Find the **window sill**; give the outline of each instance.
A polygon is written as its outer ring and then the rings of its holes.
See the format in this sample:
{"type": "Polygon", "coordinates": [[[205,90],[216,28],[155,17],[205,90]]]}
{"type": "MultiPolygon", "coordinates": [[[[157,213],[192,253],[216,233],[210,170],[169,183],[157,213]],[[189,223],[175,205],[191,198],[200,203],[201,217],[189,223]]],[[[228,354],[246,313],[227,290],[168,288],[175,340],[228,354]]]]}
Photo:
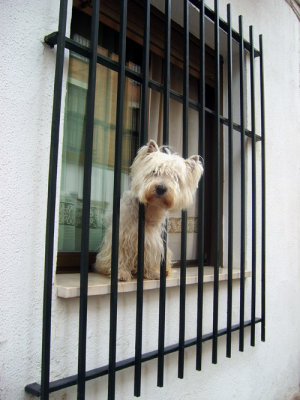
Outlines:
{"type": "MultiPolygon", "coordinates": [[[[80,296],[80,273],[72,274],[60,274],[56,275],[56,282],[57,296],[60,298],[75,298],[80,296]]],[[[88,296],[93,296],[109,294],[110,292],[110,277],[95,273],[89,273],[88,292],[88,296]]],[[[173,268],[171,276],[167,277],[166,282],[166,287],[176,287],[180,285],[180,268],[173,268]]],[[[132,292],[136,291],[137,286],[136,279],[126,282],[118,282],[118,293],[132,292]]],[[[188,267],[186,271],[186,285],[198,284],[198,271],[197,267],[188,267]]],[[[204,267],[204,283],[213,282],[214,278],[213,267],[204,267]]],[[[148,280],[144,279],[144,290],[157,289],[160,285],[160,280],[148,280]]],[[[228,272],[227,268],[220,268],[219,277],[219,281],[224,281],[228,280],[228,272]]],[[[240,270],[234,268],[233,273],[233,279],[240,279],[240,270]]],[[[251,276],[251,272],[246,270],[245,275],[246,278],[251,276]]]]}

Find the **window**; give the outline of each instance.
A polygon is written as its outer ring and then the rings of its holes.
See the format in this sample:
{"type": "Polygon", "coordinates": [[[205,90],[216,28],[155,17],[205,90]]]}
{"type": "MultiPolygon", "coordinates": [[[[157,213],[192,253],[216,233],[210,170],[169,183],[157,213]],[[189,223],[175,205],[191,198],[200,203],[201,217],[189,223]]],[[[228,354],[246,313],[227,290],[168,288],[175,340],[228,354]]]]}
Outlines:
{"type": "MultiPolygon", "coordinates": [[[[72,51],[70,55],[65,112],[62,174],[59,220],[59,248],[57,272],[79,271],[80,259],[82,203],[84,145],[85,113],[88,79],[88,58],[79,55],[72,51]]],[[[117,82],[118,74],[110,68],[98,63],[97,70],[94,129],[90,231],[89,236],[90,263],[92,265],[105,231],[107,216],[111,214],[113,201],[113,177],[116,115],[117,82]]],[[[149,74],[152,81],[157,83],[149,91],[148,139],[155,139],[160,145],[163,141],[163,108],[164,96],[161,90],[164,69],[163,42],[164,19],[163,14],[153,8],[151,13],[150,58],[149,74]]],[[[170,147],[181,154],[182,148],[183,44],[182,28],[173,22],[171,35],[177,39],[171,49],[170,87],[174,94],[170,101],[170,147]]],[[[140,128],[140,82],[126,77],[125,88],[125,110],[122,156],[122,192],[129,187],[129,169],[138,147],[138,136],[140,128]]],[[[206,120],[206,141],[205,168],[206,172],[205,211],[206,225],[205,240],[205,265],[213,265],[214,217],[212,204],[214,185],[213,163],[214,141],[212,116],[208,114],[206,120]]],[[[100,16],[98,52],[114,61],[118,61],[119,24],[120,3],[116,2],[112,5],[103,0],[100,16]]],[[[200,51],[199,39],[191,35],[190,41],[191,53],[189,85],[191,105],[189,109],[189,153],[194,154],[198,148],[198,138],[199,112],[197,108],[199,101],[199,79],[200,71],[197,59],[200,51]]],[[[129,26],[134,33],[134,40],[130,39],[131,35],[127,32],[126,51],[126,66],[137,73],[141,71],[143,49],[140,43],[142,39],[136,32],[142,31],[143,8],[138,2],[130,1],[129,6],[129,26]],[[131,20],[130,15],[134,15],[135,19],[131,20]]],[[[89,32],[91,8],[87,3],[78,1],[74,3],[72,15],[71,36],[79,44],[89,47],[89,32]]],[[[197,265],[197,203],[193,209],[189,209],[188,224],[189,247],[187,256],[190,265],[197,265]]],[[[180,257],[178,249],[180,247],[181,217],[180,213],[174,214],[168,219],[169,245],[179,263],[180,257]]],[[[213,111],[214,105],[214,88],[213,51],[207,47],[206,52],[207,65],[206,78],[206,106],[213,111]]],[[[220,224],[220,238],[222,228],[220,224]]]]}
{"type": "MultiPolygon", "coordinates": [[[[257,324],[261,325],[261,339],[265,340],[265,183],[263,52],[261,35],[259,51],[254,46],[253,30],[250,26],[250,41],[245,40],[243,29],[243,18],[239,17],[239,33],[231,28],[231,9],[228,5],[227,21],[220,19],[217,0],[212,10],[199,0],[182,1],[182,27],[171,24],[171,2],[166,0],[162,15],[150,6],[150,2],[123,1],[119,3],[94,0],[92,9],[89,2],[74,1],[71,39],[65,37],[67,8],[66,1],[61,0],[59,31],[46,37],[48,45],[57,45],[57,55],[49,178],[49,190],[46,239],[43,332],[41,384],[26,385],[26,391],[46,399],[50,392],[78,384],[78,398],[84,398],[86,380],[108,374],[108,399],[114,399],[116,372],[130,366],[135,368],[134,395],[139,397],[141,388],[141,363],[157,357],[158,363],[157,386],[164,386],[164,357],[171,352],[178,352],[178,377],[183,378],[185,347],[195,346],[196,369],[201,370],[202,342],[212,339],[212,362],[217,363],[219,336],[226,335],[226,355],[231,357],[231,333],[239,331],[239,350],[244,350],[244,330],[251,327],[251,346],[255,345],[257,324]],[[185,340],[185,325],[186,259],[181,256],[180,283],[179,334],[178,343],[165,346],[165,312],[166,278],[162,261],[159,295],[159,309],[158,348],[148,353],[142,352],[143,296],[143,277],[138,273],[135,337],[136,344],[134,357],[116,362],[118,295],[117,269],[112,267],[110,305],[109,364],[86,372],[87,295],[88,269],[91,249],[89,245],[90,227],[100,236],[104,228],[101,222],[93,227],[92,218],[104,213],[107,206],[103,192],[93,198],[92,182],[102,173],[108,177],[110,168],[114,167],[113,204],[113,246],[118,247],[118,212],[120,196],[128,181],[128,169],[139,143],[146,143],[145,117],[148,105],[154,117],[148,125],[148,130],[155,131],[158,139],[172,144],[180,152],[180,137],[191,146],[196,146],[205,157],[206,179],[200,185],[198,199],[198,231],[196,237],[198,278],[197,305],[194,317],[197,331],[196,338],[185,340]],[[62,79],[65,48],[71,51],[67,93],[63,161],[67,165],[62,174],[62,193],[61,218],[64,222],[60,228],[61,249],[78,250],[76,241],[80,235],[80,310],[78,356],[78,374],[49,382],[54,233],[59,122],[62,91],[62,79]],[[203,282],[205,262],[212,262],[214,270],[212,332],[203,334],[203,282]],[[219,329],[219,265],[225,258],[228,265],[226,327],[219,329]],[[173,100],[179,117],[185,113],[191,125],[195,123],[198,142],[193,142],[192,127],[187,125],[173,137],[166,127],[167,116],[173,106],[173,100]],[[240,270],[239,299],[239,324],[232,324],[232,281],[233,263],[237,258],[240,270]],[[251,277],[250,319],[246,319],[245,308],[246,242],[251,251],[250,263],[251,277]],[[223,85],[220,38],[225,39],[226,59],[223,70],[228,83],[223,85]],[[198,39],[194,39],[191,33],[190,16],[199,17],[198,39]],[[76,212],[71,212],[71,205],[77,201],[82,228],[76,233],[76,212]],[[256,125],[256,91],[259,90],[260,112],[260,132],[256,125]],[[76,24],[76,18],[87,19],[92,15],[90,33],[85,31],[89,24],[76,24]],[[226,89],[226,116],[222,115],[222,87],[226,89]],[[163,133],[159,128],[161,112],[151,110],[154,106],[163,108],[163,133]],[[205,49],[205,42],[210,40],[211,29],[213,29],[213,51],[205,49]],[[249,97],[250,129],[246,125],[246,100],[249,97]],[[84,175],[82,187],[74,183],[78,174],[84,175]],[[66,231],[65,215],[69,216],[72,233],[66,231]],[[160,25],[158,21],[163,21],[165,35],[162,42],[160,25]],[[233,83],[233,70],[237,67],[238,80],[233,83]],[[233,104],[234,90],[238,93],[238,103],[233,104]],[[72,196],[72,189],[67,189],[69,184],[75,188],[75,202],[72,196]],[[234,221],[234,210],[237,205],[239,217],[234,221]],[[249,96],[246,95],[246,82],[249,82],[249,96]],[[84,154],[81,137],[84,127],[84,154]],[[143,24],[139,24],[139,15],[143,15],[143,24]],[[167,101],[161,105],[161,93],[167,101]],[[238,159],[237,168],[233,162],[234,157],[238,159]],[[180,82],[183,70],[183,89],[180,82]],[[260,294],[260,308],[256,306],[260,294]],[[236,220],[240,229],[234,229],[236,220]],[[198,119],[192,115],[194,111],[198,114],[198,119]],[[150,20],[153,32],[150,36],[150,20]],[[239,184],[233,182],[236,175],[239,184]],[[178,48],[185,50],[179,55],[178,48]],[[255,64],[260,68],[257,75],[255,64]],[[233,191],[237,184],[240,190],[233,191]],[[82,212],[80,203],[82,191],[82,212]]],[[[188,225],[182,222],[181,236],[187,243],[188,225]]]]}

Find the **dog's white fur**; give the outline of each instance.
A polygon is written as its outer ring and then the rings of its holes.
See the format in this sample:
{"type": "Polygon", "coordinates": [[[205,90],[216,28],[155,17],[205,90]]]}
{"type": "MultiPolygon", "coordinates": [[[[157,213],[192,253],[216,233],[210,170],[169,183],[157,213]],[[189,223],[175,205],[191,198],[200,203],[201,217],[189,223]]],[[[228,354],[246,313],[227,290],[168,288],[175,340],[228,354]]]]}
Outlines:
{"type": "MultiPolygon", "coordinates": [[[[139,201],[145,205],[145,240],[144,263],[144,277],[150,279],[159,279],[160,273],[160,263],[164,255],[164,248],[162,235],[168,210],[179,210],[187,207],[191,204],[198,185],[199,180],[203,172],[203,167],[197,154],[185,160],[177,154],[171,153],[169,149],[160,149],[154,140],[150,140],[146,146],[141,147],[131,167],[131,190],[125,192],[121,200],[120,211],[118,279],[122,281],[130,280],[137,272],[138,217],[139,201]]],[[[106,232],[101,249],[97,256],[94,268],[96,272],[111,275],[111,247],[112,227],[110,223],[106,232]]],[[[166,270],[168,274],[171,269],[171,251],[167,248],[166,270]]]]}

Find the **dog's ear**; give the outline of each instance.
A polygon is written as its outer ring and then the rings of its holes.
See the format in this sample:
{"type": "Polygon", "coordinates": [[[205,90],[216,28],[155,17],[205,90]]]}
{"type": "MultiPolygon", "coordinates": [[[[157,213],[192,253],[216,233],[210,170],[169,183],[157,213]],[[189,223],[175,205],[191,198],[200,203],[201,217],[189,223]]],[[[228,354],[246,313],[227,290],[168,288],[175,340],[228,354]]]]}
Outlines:
{"type": "Polygon", "coordinates": [[[193,156],[189,157],[189,159],[195,161],[195,162],[199,162],[200,158],[199,159],[199,155],[191,155],[193,156]]]}
{"type": "Polygon", "coordinates": [[[194,169],[196,165],[200,162],[202,164],[200,161],[200,159],[198,155],[192,155],[192,156],[185,160],[185,163],[192,169],[194,169]]]}
{"type": "Polygon", "coordinates": [[[148,145],[147,154],[152,153],[160,150],[159,149],[159,148],[155,141],[151,139],[148,143],[148,145]]]}
{"type": "Polygon", "coordinates": [[[199,179],[200,179],[204,171],[202,160],[202,157],[199,157],[198,155],[194,155],[185,160],[185,162],[190,172],[190,174],[188,174],[191,178],[194,185],[197,187],[199,179]]]}

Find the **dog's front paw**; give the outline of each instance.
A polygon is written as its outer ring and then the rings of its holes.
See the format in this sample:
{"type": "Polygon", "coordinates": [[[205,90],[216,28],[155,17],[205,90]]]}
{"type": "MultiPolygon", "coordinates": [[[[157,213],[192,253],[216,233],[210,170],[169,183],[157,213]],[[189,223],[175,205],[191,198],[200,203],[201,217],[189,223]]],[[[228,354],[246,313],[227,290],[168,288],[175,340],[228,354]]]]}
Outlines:
{"type": "Polygon", "coordinates": [[[144,278],[152,280],[159,280],[160,278],[160,270],[158,267],[157,269],[153,269],[151,270],[145,271],[144,276],[144,278]]]}
{"type": "Polygon", "coordinates": [[[130,271],[126,270],[119,270],[118,275],[118,280],[121,281],[130,281],[132,279],[132,275],[131,275],[130,271]]]}

